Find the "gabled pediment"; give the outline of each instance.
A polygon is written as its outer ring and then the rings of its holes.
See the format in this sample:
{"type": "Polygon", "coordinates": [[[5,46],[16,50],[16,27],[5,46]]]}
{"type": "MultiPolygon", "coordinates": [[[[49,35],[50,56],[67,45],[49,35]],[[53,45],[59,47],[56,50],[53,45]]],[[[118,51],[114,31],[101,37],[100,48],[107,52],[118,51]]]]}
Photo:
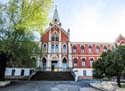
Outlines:
{"type": "Polygon", "coordinates": [[[115,42],[118,43],[125,43],[125,39],[122,35],[121,33],[117,38],[115,42]]]}
{"type": "Polygon", "coordinates": [[[68,34],[62,27],[57,24],[53,24],[53,25],[48,27],[45,31],[46,32],[51,31],[53,29],[51,28],[57,27],[59,30],[60,31],[64,32],[67,36],[68,34]]]}

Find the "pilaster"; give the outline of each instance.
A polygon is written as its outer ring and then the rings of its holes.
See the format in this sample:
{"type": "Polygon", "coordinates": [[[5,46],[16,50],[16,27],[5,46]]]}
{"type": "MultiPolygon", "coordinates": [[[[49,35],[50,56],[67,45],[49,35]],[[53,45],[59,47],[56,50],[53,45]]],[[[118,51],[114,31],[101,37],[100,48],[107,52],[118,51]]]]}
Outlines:
{"type": "Polygon", "coordinates": [[[63,55],[59,54],[59,62],[58,60],[59,64],[59,71],[62,71],[62,61],[61,56],[63,55]]]}
{"type": "Polygon", "coordinates": [[[48,54],[47,59],[47,69],[45,70],[50,71],[51,71],[51,61],[50,54],[48,54]]]}

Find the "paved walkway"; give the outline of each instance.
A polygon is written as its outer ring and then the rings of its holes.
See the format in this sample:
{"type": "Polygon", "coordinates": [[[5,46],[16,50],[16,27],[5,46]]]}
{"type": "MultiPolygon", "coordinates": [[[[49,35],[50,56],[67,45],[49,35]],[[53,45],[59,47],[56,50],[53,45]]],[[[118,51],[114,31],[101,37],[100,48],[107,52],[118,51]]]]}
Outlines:
{"type": "Polygon", "coordinates": [[[89,87],[89,85],[87,85],[91,82],[83,81],[76,82],[72,81],[17,81],[16,83],[11,86],[6,87],[4,88],[0,88],[0,91],[99,91],[93,88],[89,87]]]}

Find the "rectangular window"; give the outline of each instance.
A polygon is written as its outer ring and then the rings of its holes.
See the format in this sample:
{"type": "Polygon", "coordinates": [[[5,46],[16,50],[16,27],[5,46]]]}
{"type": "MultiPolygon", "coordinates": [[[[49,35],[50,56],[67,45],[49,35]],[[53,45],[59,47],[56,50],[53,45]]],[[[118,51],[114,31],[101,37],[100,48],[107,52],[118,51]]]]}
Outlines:
{"type": "Polygon", "coordinates": [[[25,75],[24,74],[24,70],[21,70],[21,76],[25,75]]]}
{"type": "Polygon", "coordinates": [[[83,70],[83,76],[86,76],[86,70],[83,70]]]}
{"type": "Polygon", "coordinates": [[[86,62],[85,58],[82,58],[82,66],[86,66],[86,62]]]}
{"type": "Polygon", "coordinates": [[[93,58],[90,58],[90,65],[92,68],[94,60],[93,58]]]}
{"type": "Polygon", "coordinates": [[[59,37],[56,37],[56,41],[59,41],[59,37]]]}
{"type": "Polygon", "coordinates": [[[52,37],[51,40],[54,41],[54,37],[52,37]]]}
{"type": "Polygon", "coordinates": [[[14,70],[13,68],[12,73],[11,75],[14,76],[15,74],[15,68],[14,70]]]}

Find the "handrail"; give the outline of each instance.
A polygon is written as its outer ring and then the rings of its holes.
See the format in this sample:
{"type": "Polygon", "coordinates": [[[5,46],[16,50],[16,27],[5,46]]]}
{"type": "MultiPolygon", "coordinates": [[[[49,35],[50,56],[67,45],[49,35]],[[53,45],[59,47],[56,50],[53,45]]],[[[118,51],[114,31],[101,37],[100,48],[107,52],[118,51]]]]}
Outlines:
{"type": "Polygon", "coordinates": [[[76,82],[77,80],[78,82],[78,73],[73,71],[74,70],[70,69],[71,73],[73,76],[76,82]]]}
{"type": "Polygon", "coordinates": [[[29,76],[29,80],[31,80],[31,78],[39,71],[37,70],[36,70],[29,76]]]}

